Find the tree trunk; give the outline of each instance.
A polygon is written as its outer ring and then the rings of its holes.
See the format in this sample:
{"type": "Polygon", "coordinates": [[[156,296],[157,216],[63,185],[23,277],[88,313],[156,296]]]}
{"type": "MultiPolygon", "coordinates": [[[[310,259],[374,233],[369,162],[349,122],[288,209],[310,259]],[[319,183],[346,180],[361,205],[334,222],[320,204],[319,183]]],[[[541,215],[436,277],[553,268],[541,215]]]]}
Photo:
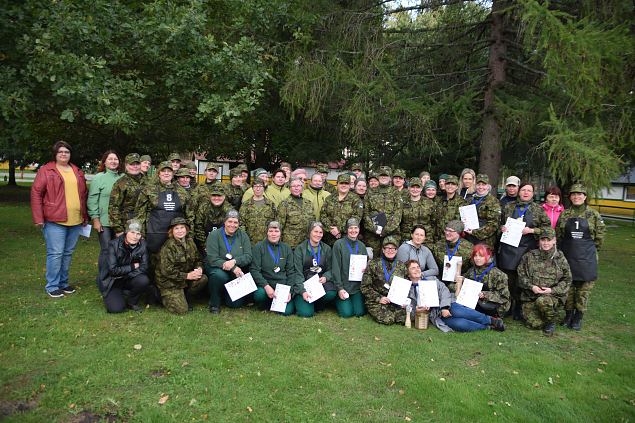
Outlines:
{"type": "Polygon", "coordinates": [[[10,186],[17,186],[16,179],[16,168],[14,156],[13,151],[8,154],[7,160],[9,164],[9,168],[8,171],[9,175],[8,184],[10,186]]]}
{"type": "Polygon", "coordinates": [[[504,17],[502,12],[506,4],[505,0],[494,0],[492,3],[491,26],[492,45],[490,46],[488,63],[489,73],[488,83],[484,94],[483,115],[483,130],[481,144],[481,151],[479,163],[479,172],[487,174],[494,189],[498,187],[498,183],[500,170],[502,145],[500,125],[496,111],[495,98],[496,89],[506,81],[505,61],[506,47],[503,36],[504,26],[504,17]]]}

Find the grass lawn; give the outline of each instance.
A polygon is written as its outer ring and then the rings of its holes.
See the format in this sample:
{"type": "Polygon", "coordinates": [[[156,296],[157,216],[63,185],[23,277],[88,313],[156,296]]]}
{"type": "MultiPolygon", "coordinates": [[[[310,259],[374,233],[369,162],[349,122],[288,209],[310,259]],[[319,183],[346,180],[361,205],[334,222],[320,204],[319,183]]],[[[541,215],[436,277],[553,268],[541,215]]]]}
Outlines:
{"type": "MultiPolygon", "coordinates": [[[[0,420],[27,422],[137,421],[141,422],[188,421],[445,421],[635,421],[635,339],[634,335],[635,309],[630,273],[635,267],[635,226],[612,222],[605,247],[601,253],[600,279],[592,295],[591,305],[581,333],[559,328],[551,340],[510,320],[505,333],[444,334],[433,328],[424,331],[377,325],[369,317],[344,320],[329,310],[311,319],[273,315],[250,307],[213,316],[207,312],[204,298],[188,316],[173,316],[154,306],[143,313],[106,314],[94,282],[99,244],[95,238],[80,241],[73,257],[71,280],[79,286],[78,292],[58,301],[48,298],[44,292],[45,245],[40,233],[32,224],[27,203],[0,202],[0,267],[3,273],[0,283],[0,420]]],[[[24,188],[11,191],[13,201],[24,199],[24,188]]]]}

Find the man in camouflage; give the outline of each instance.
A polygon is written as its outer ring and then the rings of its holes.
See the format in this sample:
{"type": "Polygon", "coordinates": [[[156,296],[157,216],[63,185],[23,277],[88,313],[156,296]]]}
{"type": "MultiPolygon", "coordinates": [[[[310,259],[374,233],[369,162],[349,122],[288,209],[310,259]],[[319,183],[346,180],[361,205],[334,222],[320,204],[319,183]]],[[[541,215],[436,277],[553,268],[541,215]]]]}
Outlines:
{"type": "Polygon", "coordinates": [[[437,215],[436,219],[437,225],[437,233],[441,235],[450,220],[460,220],[460,216],[459,207],[467,205],[467,202],[457,193],[458,185],[458,177],[455,175],[448,175],[445,180],[445,191],[438,201],[437,206],[437,215]]]}
{"type": "Polygon", "coordinates": [[[198,208],[199,200],[208,201],[212,189],[222,188],[222,184],[220,180],[217,179],[220,165],[218,163],[208,162],[204,171],[205,179],[204,183],[200,184],[194,189],[193,189],[191,194],[192,200],[192,207],[194,211],[198,208]]]}
{"type": "MultiPolygon", "coordinates": [[[[371,317],[376,321],[382,324],[404,324],[406,317],[406,309],[400,305],[392,304],[387,297],[393,278],[397,276],[402,278],[407,279],[407,270],[404,263],[396,260],[396,256],[398,241],[396,237],[392,236],[386,236],[382,242],[382,253],[369,262],[366,270],[362,278],[360,289],[364,297],[367,310],[371,317]]],[[[413,308],[416,303],[416,299],[414,299],[413,308]]]]}
{"type": "Polygon", "coordinates": [[[410,178],[408,190],[409,194],[408,198],[404,199],[403,206],[401,224],[400,223],[401,241],[409,240],[414,226],[419,225],[423,227],[426,233],[426,245],[431,245],[434,238],[430,235],[434,234],[432,220],[435,209],[435,205],[434,201],[422,196],[422,186],[420,178],[410,178]]]}
{"type": "Polygon", "coordinates": [[[169,155],[167,161],[169,161],[174,172],[178,171],[181,167],[181,158],[179,154],[174,152],[169,155]]]}
{"type": "Polygon", "coordinates": [[[340,174],[337,179],[337,192],[331,196],[327,197],[321,209],[320,218],[325,228],[323,241],[332,246],[336,240],[346,235],[346,224],[349,219],[355,217],[357,221],[361,221],[363,214],[363,201],[354,193],[350,192],[350,177],[346,174],[340,174]]]}
{"type": "Polygon", "coordinates": [[[381,246],[381,242],[387,235],[395,235],[399,237],[399,233],[402,214],[402,203],[401,194],[397,193],[390,184],[391,176],[391,169],[387,166],[382,166],[378,172],[379,187],[368,190],[364,198],[364,242],[367,246],[371,247],[375,257],[380,254],[381,246]],[[382,213],[385,216],[386,222],[385,226],[378,225],[382,213]]]}
{"type": "Polygon", "coordinates": [[[290,182],[290,188],[291,194],[288,198],[281,202],[277,210],[277,217],[282,229],[282,241],[287,244],[293,249],[306,238],[309,225],[315,219],[313,205],[310,200],[303,198],[302,194],[304,185],[301,179],[297,178],[292,178],[290,182]]]}
{"type": "Polygon", "coordinates": [[[237,168],[230,169],[230,182],[226,184],[222,184],[226,195],[226,200],[234,209],[238,211],[240,209],[242,201],[242,197],[244,193],[242,186],[242,174],[241,170],[237,168]]]}
{"type": "Polygon", "coordinates": [[[500,227],[501,213],[500,202],[490,192],[489,177],[485,174],[478,174],[476,177],[476,190],[472,197],[470,204],[475,204],[478,215],[479,228],[472,230],[466,230],[466,239],[470,241],[474,245],[482,243],[486,244],[494,250],[498,228],[500,227]]]}
{"type": "Polygon", "coordinates": [[[519,286],[521,290],[522,312],[528,327],[535,329],[542,328],[545,336],[552,336],[555,330],[555,323],[559,313],[563,307],[572,279],[570,267],[563,253],[556,248],[556,233],[550,226],[542,230],[539,241],[539,248],[525,253],[521,259],[518,269],[519,286]]]}
{"type": "Polygon", "coordinates": [[[191,193],[192,188],[191,183],[191,179],[190,174],[187,168],[183,167],[181,168],[175,172],[175,178],[177,182],[183,189],[189,193],[191,193]]]}
{"type": "MultiPolygon", "coordinates": [[[[444,230],[444,239],[438,241],[433,245],[431,250],[439,268],[439,272],[442,277],[446,257],[450,260],[455,256],[461,257],[462,263],[462,269],[469,267],[469,262],[473,247],[471,243],[465,239],[461,238],[461,234],[464,229],[463,223],[459,220],[453,220],[448,222],[444,230]]],[[[456,287],[454,280],[448,281],[443,281],[451,292],[455,292],[456,287]]]]}
{"type": "Polygon", "coordinates": [[[317,171],[321,176],[322,174],[323,184],[323,190],[327,192],[332,195],[336,195],[337,191],[336,187],[328,182],[329,168],[327,164],[321,163],[317,165],[317,171]]]}
{"type": "Polygon", "coordinates": [[[210,232],[216,230],[222,226],[228,211],[233,207],[226,201],[225,192],[219,184],[209,189],[209,197],[206,198],[200,197],[198,207],[194,213],[194,228],[193,235],[195,243],[201,253],[204,253],[207,238],[210,232]]]}
{"type": "Polygon", "coordinates": [[[240,210],[242,227],[248,235],[250,240],[253,245],[266,238],[268,223],[276,220],[277,213],[276,208],[272,201],[264,197],[265,185],[262,180],[256,179],[253,183],[253,196],[242,205],[240,210]]]}
{"type": "Polygon", "coordinates": [[[126,170],[126,174],[115,182],[112,188],[108,210],[109,220],[114,231],[117,236],[121,235],[124,231],[127,221],[133,218],[136,214],[136,207],[139,195],[144,185],[145,181],[144,175],[140,172],[140,159],[138,153],[130,153],[125,157],[126,170]]]}
{"type": "Polygon", "coordinates": [[[402,169],[395,169],[392,175],[392,184],[395,191],[400,194],[400,195],[404,201],[408,199],[410,195],[409,191],[405,185],[406,172],[402,169]]]}

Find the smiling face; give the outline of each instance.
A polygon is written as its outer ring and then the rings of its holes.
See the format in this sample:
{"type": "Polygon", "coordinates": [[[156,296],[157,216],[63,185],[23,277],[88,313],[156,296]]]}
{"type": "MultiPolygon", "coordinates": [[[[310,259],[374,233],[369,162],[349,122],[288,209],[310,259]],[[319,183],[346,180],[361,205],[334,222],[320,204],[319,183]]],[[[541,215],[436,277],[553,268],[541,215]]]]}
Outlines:
{"type": "Polygon", "coordinates": [[[116,154],[112,153],[110,153],[106,158],[105,163],[104,163],[106,168],[110,170],[115,171],[118,169],[119,165],[119,159],[116,154]]]}
{"type": "Polygon", "coordinates": [[[342,182],[341,182],[337,184],[337,189],[338,193],[342,195],[346,195],[350,190],[350,183],[342,182]]]}
{"type": "Polygon", "coordinates": [[[353,225],[352,225],[348,227],[347,231],[347,235],[350,239],[355,240],[356,240],[360,232],[360,230],[359,226],[353,225]]]}
{"type": "Polygon", "coordinates": [[[226,234],[231,236],[232,235],[238,230],[239,226],[239,220],[236,218],[232,217],[225,219],[224,225],[226,234]]]}
{"type": "Polygon", "coordinates": [[[159,179],[161,183],[166,184],[170,183],[173,177],[173,173],[172,169],[168,168],[164,168],[159,171],[159,179]]]}
{"type": "Polygon", "coordinates": [[[56,158],[56,163],[60,165],[68,165],[69,162],[71,157],[71,151],[65,147],[62,146],[57,150],[55,158],[56,158]]]}
{"type": "Polygon", "coordinates": [[[303,184],[302,182],[298,180],[293,180],[295,181],[291,182],[290,188],[291,194],[297,197],[301,195],[303,188],[303,184]]]}
{"type": "Polygon", "coordinates": [[[274,244],[278,242],[279,242],[281,236],[281,232],[279,228],[275,227],[271,227],[273,228],[268,228],[267,233],[267,238],[269,242],[274,244]]]}
{"type": "Polygon", "coordinates": [[[470,173],[465,173],[462,178],[463,187],[470,188],[473,186],[474,182],[474,176],[470,173]]]}
{"type": "Polygon", "coordinates": [[[427,188],[425,191],[426,198],[433,199],[436,197],[437,192],[436,188],[427,188]]]}
{"type": "Polygon", "coordinates": [[[177,179],[178,182],[180,186],[184,187],[188,187],[190,184],[190,177],[188,176],[179,176],[177,179]]]}
{"type": "Polygon", "coordinates": [[[391,244],[386,244],[382,249],[383,254],[387,259],[391,260],[395,258],[397,252],[397,248],[395,245],[391,244]]]}
{"type": "Polygon", "coordinates": [[[146,160],[145,160],[140,163],[140,170],[145,173],[147,173],[151,165],[151,162],[146,160]]]}
{"type": "Polygon", "coordinates": [[[206,180],[209,182],[216,180],[218,174],[218,170],[214,168],[209,168],[211,169],[206,169],[204,173],[205,173],[206,180]]]}
{"type": "Polygon", "coordinates": [[[483,182],[477,182],[476,185],[476,192],[479,196],[483,196],[484,195],[488,192],[489,188],[489,185],[483,182]]]}
{"type": "Polygon", "coordinates": [[[390,176],[384,175],[379,175],[378,177],[379,185],[384,186],[385,186],[389,185],[391,180],[390,176]]]}
{"type": "Polygon", "coordinates": [[[172,231],[174,238],[178,240],[182,240],[186,236],[188,231],[186,226],[182,224],[178,224],[173,227],[172,231]]]}
{"type": "Polygon", "coordinates": [[[357,183],[355,187],[355,192],[360,195],[362,195],[362,196],[366,194],[368,187],[366,182],[365,181],[361,181],[357,183]]]}
{"type": "Polygon", "coordinates": [[[420,265],[416,262],[411,262],[413,263],[410,263],[407,270],[408,270],[408,278],[412,281],[417,281],[421,280],[422,273],[420,265]]]}
{"type": "Polygon", "coordinates": [[[457,185],[451,182],[446,182],[445,185],[445,189],[446,193],[451,195],[455,193],[457,191],[458,187],[457,185]]]}
{"type": "Polygon", "coordinates": [[[540,249],[543,251],[548,251],[552,249],[556,243],[556,239],[555,237],[551,239],[547,238],[540,238],[539,243],[540,249]]]}
{"type": "Polygon", "coordinates": [[[132,162],[134,163],[126,164],[126,173],[127,173],[134,176],[139,174],[141,171],[141,166],[139,162],[132,162]]]}
{"type": "Polygon", "coordinates": [[[445,228],[444,233],[445,238],[448,242],[455,243],[460,238],[460,234],[456,231],[454,230],[449,228],[445,228]]]}
{"type": "Polygon", "coordinates": [[[422,187],[417,185],[413,185],[408,188],[411,198],[415,198],[416,199],[420,198],[422,190],[422,187]]]}
{"type": "Polygon", "coordinates": [[[225,199],[225,197],[224,195],[212,194],[210,197],[212,205],[218,207],[222,205],[225,199]]]}
{"type": "Polygon", "coordinates": [[[315,226],[311,231],[309,235],[310,240],[313,245],[317,245],[322,239],[323,237],[323,230],[320,226],[315,226]]]}
{"type": "Polygon", "coordinates": [[[570,194],[570,200],[574,206],[579,206],[583,205],[587,197],[584,193],[574,192],[570,194]]]}
{"type": "Polygon", "coordinates": [[[425,240],[425,230],[422,228],[416,228],[412,233],[412,241],[416,246],[420,246],[425,240]]]}
{"type": "Polygon", "coordinates": [[[393,182],[393,186],[397,187],[395,188],[400,188],[404,186],[404,182],[405,182],[404,178],[400,176],[394,176],[392,180],[393,182]]]}

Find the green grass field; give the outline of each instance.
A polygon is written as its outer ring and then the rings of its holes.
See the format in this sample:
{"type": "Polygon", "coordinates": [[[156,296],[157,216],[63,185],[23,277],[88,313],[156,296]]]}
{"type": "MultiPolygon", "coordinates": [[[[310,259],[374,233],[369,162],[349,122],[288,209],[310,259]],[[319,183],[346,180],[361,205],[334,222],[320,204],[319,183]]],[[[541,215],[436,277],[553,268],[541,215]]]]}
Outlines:
{"type": "Polygon", "coordinates": [[[635,318],[631,271],[635,268],[635,226],[611,222],[607,242],[601,254],[601,273],[581,333],[559,328],[552,339],[510,321],[505,333],[444,334],[433,328],[424,331],[379,325],[367,318],[343,320],[330,310],[309,319],[273,315],[250,307],[213,316],[208,313],[203,298],[188,316],[170,316],[161,308],[150,308],[141,314],[106,315],[94,282],[98,250],[97,239],[81,240],[74,254],[71,278],[79,287],[77,293],[55,301],[44,294],[45,247],[41,234],[31,223],[26,190],[0,187],[0,195],[13,201],[0,203],[0,255],[2,274],[0,281],[0,417],[7,421],[40,422],[137,421],[141,422],[230,421],[417,421],[578,421],[635,421],[635,339],[633,329],[635,318]]]}

